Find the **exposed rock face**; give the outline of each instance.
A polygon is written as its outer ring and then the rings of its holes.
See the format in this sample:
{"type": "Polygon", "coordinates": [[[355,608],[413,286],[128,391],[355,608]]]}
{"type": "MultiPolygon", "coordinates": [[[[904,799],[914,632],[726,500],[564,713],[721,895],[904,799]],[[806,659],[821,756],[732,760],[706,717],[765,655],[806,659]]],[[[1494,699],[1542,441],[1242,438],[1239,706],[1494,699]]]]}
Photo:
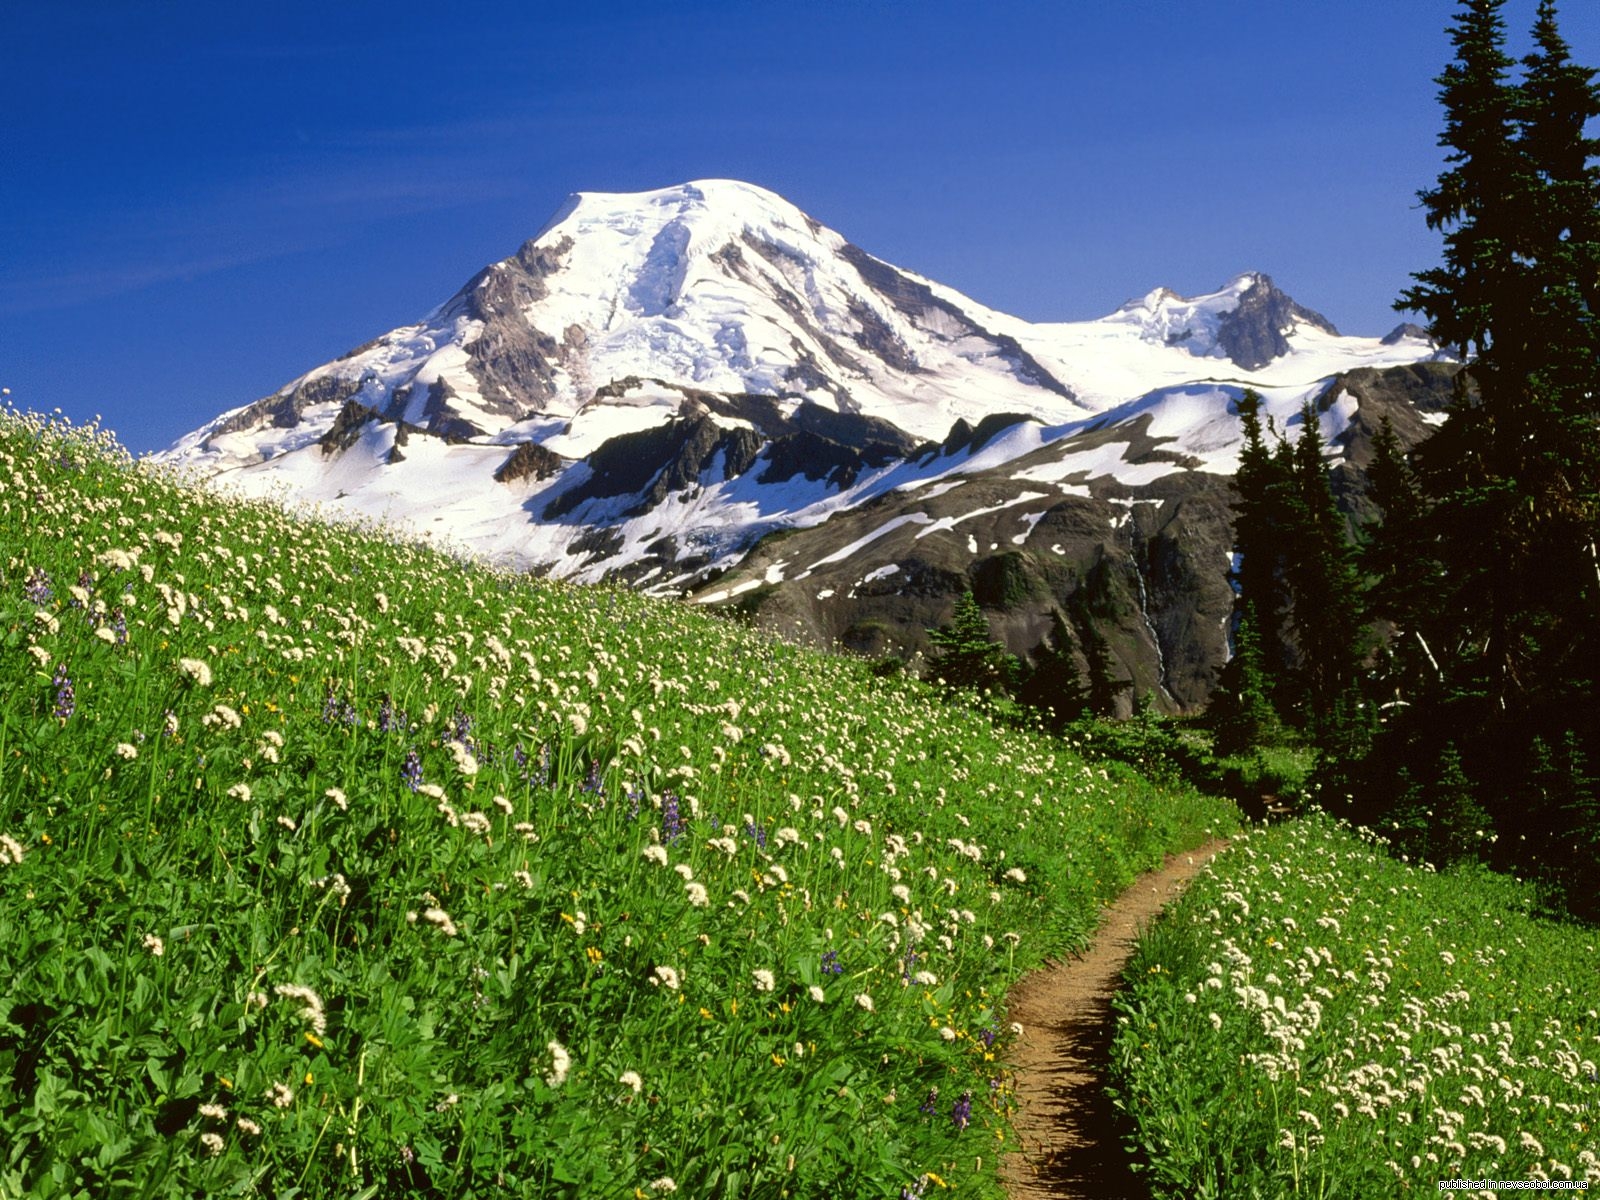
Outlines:
{"type": "Polygon", "coordinates": [[[561,458],[540,444],[533,442],[523,442],[512,452],[494,474],[495,481],[508,484],[531,478],[537,482],[560,472],[565,465],[561,458]]]}
{"type": "Polygon", "coordinates": [[[1300,305],[1278,289],[1269,277],[1258,274],[1253,285],[1244,292],[1237,307],[1223,317],[1217,335],[1218,344],[1232,361],[1248,370],[1262,367],[1289,351],[1286,334],[1299,321],[1337,336],[1337,331],[1326,318],[1300,305]]]}
{"type": "Polygon", "coordinates": [[[324,456],[336,455],[346,450],[358,440],[363,427],[370,422],[378,419],[380,415],[377,410],[351,399],[345,402],[334,423],[318,442],[324,456]]]}
{"type": "MultiPolygon", "coordinates": [[[[1140,486],[1090,477],[1084,495],[1052,496],[1028,478],[1063,454],[1055,445],[968,477],[958,488],[937,495],[889,493],[876,501],[757,546],[737,569],[702,589],[730,595],[727,605],[759,625],[796,637],[865,654],[927,659],[933,651],[926,632],[949,620],[957,598],[970,587],[989,618],[992,632],[1014,653],[1029,659],[1041,652],[1055,612],[1069,614],[1069,629],[1087,621],[1110,645],[1115,675],[1133,684],[1124,704],[1149,692],[1168,711],[1193,711],[1206,705],[1229,655],[1228,630],[1232,612],[1233,488],[1229,477],[1202,469],[1198,458],[1164,448],[1147,417],[1069,437],[1066,452],[1099,455],[1115,447],[1126,464],[1171,462],[1180,468],[1140,486]]],[[[1364,516],[1365,468],[1371,459],[1371,438],[1387,415],[1404,445],[1416,444],[1432,431],[1425,415],[1441,413],[1451,398],[1457,365],[1430,362],[1382,370],[1361,369],[1336,377],[1317,401],[1322,410],[1356,403],[1344,432],[1333,442],[1335,495],[1353,521],[1364,516]]],[[[918,459],[962,453],[999,429],[975,430],[960,423],[941,446],[922,449],[918,459]]],[[[994,426],[1011,427],[1016,419],[995,416],[994,426]]],[[[1082,629],[1074,635],[1081,660],[1082,629]]]]}
{"type": "Polygon", "coordinates": [[[724,480],[743,473],[752,464],[762,442],[750,429],[726,429],[705,416],[675,420],[658,427],[627,434],[609,440],[589,456],[591,477],[555,498],[544,511],[547,521],[565,517],[590,500],[624,497],[636,498],[624,515],[637,515],[649,511],[671,493],[699,487],[701,476],[716,455],[723,454],[721,475],[724,480]]]}
{"type": "Polygon", "coordinates": [[[547,278],[559,270],[573,243],[565,237],[553,245],[541,246],[535,241],[527,242],[513,257],[482,272],[459,293],[468,316],[484,323],[481,333],[466,348],[479,389],[493,411],[518,419],[542,408],[556,392],[556,373],[584,343],[582,330],[564,330],[560,339],[529,324],[524,314],[548,295],[547,278]]]}
{"type": "Polygon", "coordinates": [[[914,321],[924,321],[930,313],[939,313],[947,320],[948,337],[979,337],[993,344],[1001,357],[1007,361],[1018,378],[1052,392],[1069,401],[1077,400],[1072,390],[1058,380],[1011,337],[984,329],[959,308],[935,294],[931,288],[847,242],[840,253],[860,274],[864,282],[914,321]]]}
{"type": "Polygon", "coordinates": [[[1430,335],[1425,329],[1413,323],[1406,322],[1398,325],[1381,339],[1382,345],[1397,345],[1407,340],[1430,341],[1430,335]]]}

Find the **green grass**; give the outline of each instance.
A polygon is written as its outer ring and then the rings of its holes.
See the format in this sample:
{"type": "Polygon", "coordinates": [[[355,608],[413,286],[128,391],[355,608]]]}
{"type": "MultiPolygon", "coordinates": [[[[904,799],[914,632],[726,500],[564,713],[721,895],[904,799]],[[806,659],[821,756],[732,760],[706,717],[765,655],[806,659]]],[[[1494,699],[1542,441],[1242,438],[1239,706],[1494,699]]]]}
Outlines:
{"type": "Polygon", "coordinates": [[[1394,860],[1373,840],[1319,816],[1242,836],[1140,942],[1121,997],[1113,1065],[1119,1101],[1131,1118],[1158,1197],[1435,1195],[1440,1179],[1600,1179],[1600,944],[1594,930],[1535,920],[1527,888],[1483,869],[1441,874],[1394,860]]]}
{"type": "Polygon", "coordinates": [[[306,1196],[886,1196],[943,1182],[950,1195],[999,1196],[994,1164],[1009,1147],[1004,990],[1023,969],[1084,941],[1103,902],[1165,853],[1233,826],[1232,808],[1182,789],[1157,789],[1118,765],[1086,765],[1060,745],[935,701],[929,690],[623,591],[568,587],[497,571],[370,529],[297,520],[271,505],[203,493],[126,459],[102,433],[11,414],[0,425],[0,1196],[306,1196]]]}

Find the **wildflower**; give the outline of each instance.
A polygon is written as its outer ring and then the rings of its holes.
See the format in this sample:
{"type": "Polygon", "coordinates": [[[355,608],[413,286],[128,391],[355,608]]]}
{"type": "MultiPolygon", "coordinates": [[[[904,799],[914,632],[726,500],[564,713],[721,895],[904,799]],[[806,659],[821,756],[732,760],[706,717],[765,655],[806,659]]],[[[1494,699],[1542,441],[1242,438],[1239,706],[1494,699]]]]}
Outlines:
{"type": "Polygon", "coordinates": [[[309,1024],[317,1035],[321,1036],[326,1033],[326,1019],[323,1009],[323,1002],[316,992],[310,988],[294,984],[279,984],[274,989],[274,993],[282,998],[299,1002],[301,1018],[309,1024]]]}
{"type": "Polygon", "coordinates": [[[201,1135],[199,1140],[208,1155],[213,1156],[221,1155],[225,1148],[224,1138],[213,1132],[206,1132],[201,1135]]]}
{"type": "Polygon", "coordinates": [[[669,990],[677,990],[680,985],[680,978],[678,972],[670,966],[658,965],[653,970],[650,980],[653,985],[663,985],[669,990]]]}
{"type": "Polygon", "coordinates": [[[43,569],[36,567],[27,580],[24,589],[26,598],[35,605],[45,605],[52,599],[54,594],[50,584],[49,577],[43,569]]]}
{"type": "Polygon", "coordinates": [[[662,846],[657,844],[651,844],[645,848],[642,854],[644,858],[660,865],[666,865],[668,858],[667,850],[662,846]]]}
{"type": "Polygon", "coordinates": [[[688,881],[693,880],[693,872],[691,867],[687,864],[680,864],[675,865],[674,870],[683,880],[688,881]]]}
{"type": "Polygon", "coordinates": [[[236,1127],[242,1133],[248,1136],[260,1136],[262,1130],[260,1125],[251,1119],[244,1117],[240,1117],[236,1119],[236,1127]]]}
{"type": "Polygon", "coordinates": [[[190,658],[180,658],[178,665],[181,672],[193,681],[197,685],[203,687],[210,686],[212,682],[212,672],[208,664],[202,660],[190,658]]]}
{"type": "Polygon", "coordinates": [[[1015,883],[1020,884],[1026,883],[1026,877],[1025,872],[1018,868],[1010,868],[1005,873],[1005,878],[1015,883]]]}
{"type": "Polygon", "coordinates": [[[855,1002],[858,1006],[866,1011],[870,1012],[874,1012],[874,1003],[870,994],[864,993],[860,993],[855,996],[855,1002]]]}
{"type": "Polygon", "coordinates": [[[838,975],[844,973],[844,968],[838,961],[838,951],[828,950],[822,955],[820,967],[821,972],[826,975],[838,975]]]}
{"type": "Polygon", "coordinates": [[[412,748],[408,752],[401,768],[401,775],[402,779],[413,793],[417,792],[422,785],[423,780],[421,759],[416,749],[412,748]]]}
{"type": "Polygon", "coordinates": [[[348,811],[348,801],[344,792],[340,789],[336,787],[330,787],[324,791],[324,797],[330,800],[342,811],[348,811]]]}
{"type": "Polygon", "coordinates": [[[56,689],[55,707],[52,714],[58,719],[65,720],[71,717],[75,710],[75,689],[64,664],[59,664],[56,669],[53,685],[56,689]]]}
{"type": "Polygon", "coordinates": [[[706,907],[708,903],[708,895],[705,887],[697,882],[688,882],[686,886],[687,898],[692,907],[706,907]]]}
{"type": "Polygon", "coordinates": [[[919,1106],[919,1112],[932,1117],[937,1111],[939,1090],[936,1086],[931,1088],[923,1104],[919,1106]]]}
{"type": "Polygon", "coordinates": [[[281,813],[276,818],[276,823],[285,829],[290,832],[295,832],[297,828],[296,822],[290,817],[281,813]]]}
{"type": "Polygon", "coordinates": [[[199,1115],[207,1119],[218,1120],[225,1120],[229,1115],[226,1106],[214,1103],[204,1103],[199,1106],[198,1111],[199,1115]]]}
{"type": "Polygon", "coordinates": [[[239,782],[229,788],[227,792],[228,797],[244,803],[249,802],[252,794],[249,785],[243,782],[239,782]]]}
{"type": "Polygon", "coordinates": [[[453,937],[457,935],[458,929],[449,915],[445,910],[437,907],[430,907],[423,910],[421,915],[424,920],[436,926],[444,936],[453,937]]]}
{"type": "Polygon", "coordinates": [[[1223,1021],[1219,1014],[1215,1012],[1209,1012],[1208,1017],[1214,1031],[1218,1031],[1222,1028],[1223,1021]]]}
{"type": "Polygon", "coordinates": [[[481,836],[486,836],[490,833],[492,826],[491,820],[487,815],[477,812],[470,812],[461,817],[461,822],[471,833],[481,836]]]}
{"type": "Polygon", "coordinates": [[[123,742],[117,744],[114,751],[117,756],[125,760],[131,761],[137,758],[138,754],[137,748],[130,743],[123,742]]]}
{"type": "Polygon", "coordinates": [[[339,900],[340,905],[344,906],[352,893],[352,889],[343,875],[338,873],[312,880],[313,886],[329,888],[339,900]]]}
{"type": "Polygon", "coordinates": [[[146,934],[142,940],[143,947],[154,957],[161,957],[164,953],[164,943],[161,938],[153,934],[146,934]]]}
{"type": "Polygon", "coordinates": [[[552,1040],[547,1043],[547,1049],[552,1057],[552,1065],[544,1080],[551,1088],[558,1088],[564,1083],[570,1070],[571,1060],[567,1051],[558,1041],[552,1040]]]}
{"type": "Polygon", "coordinates": [[[939,1030],[939,1034],[942,1040],[949,1042],[954,1042],[957,1038],[957,1033],[951,1026],[942,1026],[939,1030]]]}
{"type": "Polygon", "coordinates": [[[756,991],[766,993],[773,992],[775,985],[775,978],[773,973],[766,969],[756,969],[752,972],[756,991]]]}
{"type": "Polygon", "coordinates": [[[825,1002],[825,995],[823,989],[819,986],[812,985],[808,989],[808,993],[810,997],[814,1002],[821,1003],[825,1002]]]}
{"type": "Polygon", "coordinates": [[[0,865],[20,864],[23,860],[24,852],[22,845],[15,839],[8,835],[0,834],[0,865]]]}
{"type": "Polygon", "coordinates": [[[618,1081],[631,1089],[636,1096],[642,1092],[642,1077],[635,1071],[626,1071],[620,1076],[618,1081]]]}
{"type": "Polygon", "coordinates": [[[674,1180],[669,1177],[664,1176],[652,1182],[649,1186],[652,1191],[668,1193],[678,1191],[677,1186],[674,1180]]]}
{"type": "Polygon", "coordinates": [[[938,982],[937,976],[931,972],[925,970],[914,973],[911,981],[920,986],[936,986],[938,982]]]}
{"type": "Polygon", "coordinates": [[[281,1082],[275,1082],[266,1089],[264,1096],[275,1108],[286,1109],[294,1102],[294,1092],[281,1082]]]}
{"type": "Polygon", "coordinates": [[[971,1121],[972,1095],[970,1091],[964,1091],[952,1107],[951,1118],[953,1125],[958,1132],[966,1129],[971,1121]]]}
{"type": "Polygon", "coordinates": [[[675,793],[667,792],[662,801],[662,839],[669,845],[682,835],[684,825],[680,811],[680,801],[675,793]]]}

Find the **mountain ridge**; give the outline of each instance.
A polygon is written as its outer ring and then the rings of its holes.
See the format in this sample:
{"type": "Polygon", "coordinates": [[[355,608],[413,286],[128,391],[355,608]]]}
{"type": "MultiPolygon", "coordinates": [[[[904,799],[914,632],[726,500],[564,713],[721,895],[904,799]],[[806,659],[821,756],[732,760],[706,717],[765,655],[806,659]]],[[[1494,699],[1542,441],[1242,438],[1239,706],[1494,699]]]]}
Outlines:
{"type": "MultiPolygon", "coordinates": [[[[1215,498],[1233,467],[1239,432],[1230,409],[1245,386],[1262,393],[1268,415],[1288,429],[1308,399],[1321,406],[1325,440],[1336,446],[1363,402],[1337,382],[1353,371],[1386,371],[1441,360],[1433,345],[1405,326],[1384,339],[1348,337],[1254,271],[1196,298],[1158,288],[1095,321],[1033,324],[986,307],[952,289],[875,257],[774,194],[738,181],[706,180],[639,194],[577,193],[514,254],[481,270],[420,321],[388,332],[191,432],[161,458],[255,493],[273,492],[397,523],[524,569],[581,580],[612,579],[751,611],[752,591],[797,586],[771,561],[750,587],[745,566],[772,535],[837,542],[805,531],[893,508],[913,541],[971,547],[938,555],[938,596],[977,577],[1018,532],[993,528],[984,545],[954,529],[989,528],[1000,510],[1049,531],[1063,506],[1142,502],[1149,488],[1215,498]],[[899,501],[961,490],[984,503],[958,514],[949,499],[927,510],[899,501]]],[[[1038,571],[1036,617],[1083,582],[1120,552],[1077,537],[1073,572],[1038,571]]],[[[880,553],[903,539],[876,532],[858,549],[831,543],[834,564],[862,556],[862,577],[889,566],[880,553]]],[[[1219,657],[1214,638],[1191,636],[1207,666],[1168,698],[1189,707],[1219,657]]],[[[1145,657],[1177,651],[1153,635],[1125,647],[1129,672],[1145,657]]],[[[884,643],[914,654],[919,631],[908,626],[884,643]]],[[[848,635],[850,625],[812,613],[803,624],[848,635]]]]}

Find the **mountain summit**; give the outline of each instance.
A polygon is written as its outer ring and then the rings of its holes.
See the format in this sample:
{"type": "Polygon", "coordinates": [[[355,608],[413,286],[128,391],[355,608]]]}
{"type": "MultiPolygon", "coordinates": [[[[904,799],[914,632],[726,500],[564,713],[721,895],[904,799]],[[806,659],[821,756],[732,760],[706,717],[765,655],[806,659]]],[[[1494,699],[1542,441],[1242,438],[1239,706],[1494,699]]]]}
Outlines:
{"type": "MultiPolygon", "coordinates": [[[[1341,386],[1348,373],[1419,363],[1436,356],[1427,340],[1403,329],[1383,340],[1347,337],[1254,272],[1196,298],[1159,288],[1096,321],[1035,324],[993,310],[950,288],[874,257],[771,192],[737,181],[704,180],[645,193],[577,193],[514,255],[479,272],[441,306],[189,434],[162,457],[251,492],[280,494],[394,522],[517,567],[584,580],[612,578],[754,610],[763,606],[822,639],[883,650],[855,634],[867,596],[894,595],[891,644],[905,650],[941,619],[948,599],[992,571],[1009,572],[1003,595],[1035,594],[1028,616],[1005,635],[1024,653],[1054,604],[1096,572],[1144,570],[1127,542],[1131,507],[1189,495],[1189,525],[1204,524],[1205,633],[1188,616],[1165,632],[1149,606],[1156,582],[1131,576],[1119,593],[1140,609],[1123,661],[1163,660],[1155,682],[1178,705],[1193,702],[1225,647],[1226,476],[1234,469],[1238,433],[1231,407],[1244,386],[1258,389],[1279,429],[1293,424],[1305,399],[1319,400],[1330,446],[1362,422],[1360,396],[1387,391],[1341,386]],[[794,534],[777,556],[755,548],[774,532],[794,534]]],[[[1437,380],[1419,375],[1413,392],[1433,398],[1437,380]]],[[[1141,539],[1165,527],[1140,520],[1141,539]]]]}

